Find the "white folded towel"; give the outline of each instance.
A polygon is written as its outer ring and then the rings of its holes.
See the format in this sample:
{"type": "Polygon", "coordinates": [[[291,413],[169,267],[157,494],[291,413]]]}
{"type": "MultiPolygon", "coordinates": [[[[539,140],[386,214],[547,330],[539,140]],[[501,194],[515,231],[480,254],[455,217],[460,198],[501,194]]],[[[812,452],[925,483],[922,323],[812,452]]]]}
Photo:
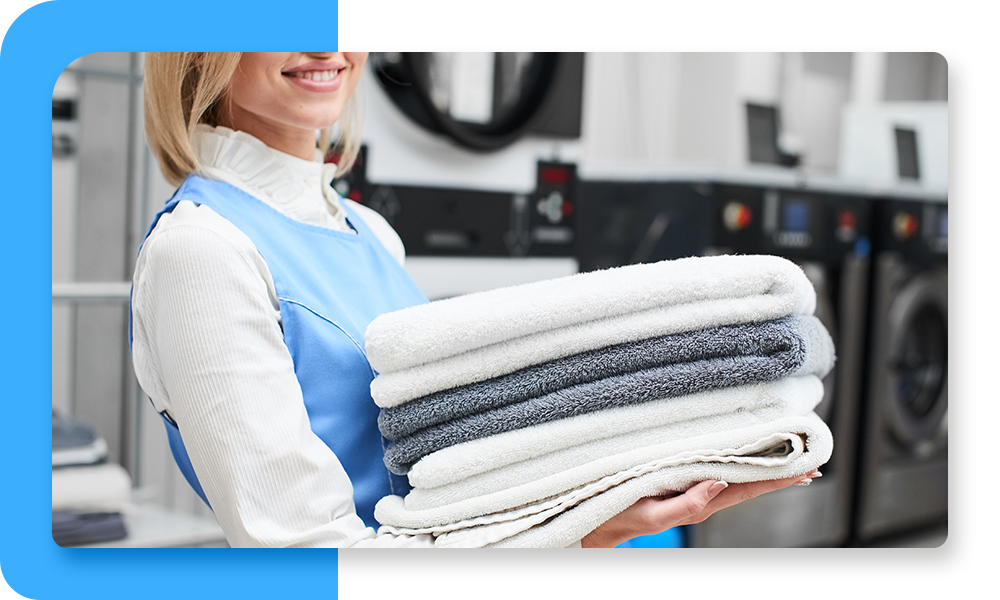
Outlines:
{"type": "Polygon", "coordinates": [[[127,512],[132,510],[132,481],[127,471],[117,463],[103,463],[95,465],[56,468],[52,470],[52,510],[81,510],[109,512],[127,512]]]}
{"type": "Polygon", "coordinates": [[[391,496],[382,499],[376,507],[376,517],[385,525],[379,530],[400,534],[431,533],[437,536],[435,543],[442,546],[476,547],[499,543],[535,529],[545,530],[533,533],[540,538],[523,540],[516,545],[540,545],[562,547],[582,537],[610,518],[642,497],[687,489],[698,482],[708,479],[719,479],[735,483],[792,477],[810,472],[828,460],[832,450],[832,437],[822,420],[812,413],[803,417],[788,417],[760,425],[694,440],[686,449],[676,441],[646,448],[649,452],[629,452],[596,460],[569,471],[589,470],[593,475],[579,485],[547,496],[540,490],[552,487],[553,480],[567,480],[562,473],[520,486],[514,493],[495,493],[492,498],[461,502],[456,505],[421,511],[407,511],[402,498],[391,496]],[[490,507],[509,503],[515,494],[537,499],[490,511],[490,507]],[[571,509],[571,519],[559,519],[560,515],[571,509]],[[586,504],[585,510],[577,511],[573,507],[586,504]],[[497,504],[497,496],[509,496],[497,504]]]}
{"type": "MultiPolygon", "coordinates": [[[[544,523],[524,530],[517,534],[486,545],[491,548],[564,548],[579,541],[609,519],[618,514],[642,498],[661,495],[661,490],[674,486],[678,476],[677,471],[667,468],[623,483],[602,494],[590,498],[544,523]]],[[[736,482],[732,477],[728,478],[720,469],[709,476],[707,463],[689,465],[692,469],[688,476],[692,484],[709,479],[717,479],[736,482]]]]}
{"type": "Polygon", "coordinates": [[[371,385],[372,396],[379,407],[391,407],[430,393],[507,374],[526,367],[602,347],[658,336],[739,323],[767,321],[791,314],[812,314],[815,308],[815,291],[799,266],[778,256],[724,256],[690,258],[617,268],[477,293],[421,305],[377,317],[366,330],[366,350],[370,363],[379,374],[371,385]]]}
{"type": "Polygon", "coordinates": [[[380,316],[367,330],[366,341],[370,362],[377,371],[394,371],[454,355],[487,345],[543,331],[599,319],[614,314],[629,314],[654,308],[715,299],[730,299],[764,295],[784,298],[787,313],[811,314],[815,306],[815,295],[801,268],[790,261],[776,256],[726,256],[696,257],[602,270],[471,294],[417,306],[380,316]]]}

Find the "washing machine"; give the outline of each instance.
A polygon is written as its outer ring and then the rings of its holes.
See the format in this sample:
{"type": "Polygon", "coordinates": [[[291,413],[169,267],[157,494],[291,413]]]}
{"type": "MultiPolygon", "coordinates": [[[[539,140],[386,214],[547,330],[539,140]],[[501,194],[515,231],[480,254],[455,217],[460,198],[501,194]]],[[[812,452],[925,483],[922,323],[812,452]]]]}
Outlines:
{"type": "Polygon", "coordinates": [[[858,413],[862,389],[864,332],[870,259],[870,214],[868,201],[853,190],[830,186],[790,185],[778,180],[775,184],[726,182],[713,185],[711,196],[714,207],[713,243],[706,253],[772,254],[791,259],[801,266],[817,291],[816,315],[830,332],[838,353],[834,370],[824,378],[824,397],[815,410],[833,432],[834,448],[830,461],[821,468],[823,476],[806,487],[792,487],[755,498],[716,514],[702,524],[691,527],[688,537],[693,547],[833,547],[845,545],[850,535],[858,413]]]}
{"type": "Polygon", "coordinates": [[[858,416],[861,395],[870,255],[870,203],[853,189],[827,185],[809,188],[787,171],[688,172],[674,169],[651,172],[581,165],[577,192],[580,268],[584,271],[627,264],[712,254],[771,254],[787,257],[801,265],[817,291],[817,315],[833,336],[838,356],[836,367],[824,380],[825,394],[816,411],[833,431],[835,446],[832,458],[822,469],[824,476],[807,487],[795,487],[756,498],[716,514],[703,523],[686,529],[688,547],[781,547],[840,546],[847,542],[850,532],[858,416]]]}
{"type": "Polygon", "coordinates": [[[929,526],[946,525],[948,513],[948,338],[947,199],[884,197],[872,201],[873,227],[873,265],[865,399],[862,411],[854,540],[860,544],[929,526]]]}

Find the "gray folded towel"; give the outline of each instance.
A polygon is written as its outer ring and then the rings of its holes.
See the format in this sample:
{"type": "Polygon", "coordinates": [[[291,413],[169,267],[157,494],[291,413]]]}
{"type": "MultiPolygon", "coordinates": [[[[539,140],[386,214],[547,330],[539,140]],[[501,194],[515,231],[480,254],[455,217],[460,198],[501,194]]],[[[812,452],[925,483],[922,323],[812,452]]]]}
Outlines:
{"type": "Polygon", "coordinates": [[[52,513],[52,539],[59,545],[64,547],[69,546],[95,543],[116,540],[126,538],[128,534],[122,513],[110,512],[54,511],[52,513]]]}
{"type": "MultiPolygon", "coordinates": [[[[708,349],[721,346],[732,349],[733,354],[659,365],[569,386],[513,403],[496,402],[504,394],[478,394],[486,409],[425,428],[396,440],[385,450],[384,461],[391,472],[404,475],[421,457],[453,445],[527,427],[617,406],[624,406],[728,387],[770,381],[794,375],[814,374],[823,377],[833,366],[833,344],[826,329],[813,317],[792,317],[769,322],[707,330],[697,337],[702,354],[712,354],[708,349]],[[772,336],[781,341],[773,345],[762,338],[772,336]],[[783,349],[777,351],[761,352],[776,346],[783,349]],[[489,407],[492,401],[500,406],[489,407]]],[[[589,356],[582,364],[592,365],[601,361],[589,356]]]]}
{"type": "MultiPolygon", "coordinates": [[[[802,340],[821,340],[825,334],[821,323],[813,316],[793,315],[772,321],[731,325],[658,337],[597,349],[522,369],[511,374],[431,394],[403,404],[381,409],[378,419],[379,429],[388,440],[396,441],[433,426],[541,396],[569,387],[665,365],[687,363],[731,356],[754,356],[769,357],[786,373],[802,366],[807,354],[802,340]]],[[[830,352],[821,352],[824,342],[811,343],[813,359],[833,362],[830,352]]]]}

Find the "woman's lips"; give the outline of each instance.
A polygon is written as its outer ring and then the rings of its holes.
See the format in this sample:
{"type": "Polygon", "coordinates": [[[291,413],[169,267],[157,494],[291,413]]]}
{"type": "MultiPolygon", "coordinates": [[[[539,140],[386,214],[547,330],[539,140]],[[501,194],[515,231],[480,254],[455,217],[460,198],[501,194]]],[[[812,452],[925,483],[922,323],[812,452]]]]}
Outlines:
{"type": "Polygon", "coordinates": [[[290,71],[282,73],[283,77],[299,87],[309,91],[324,93],[334,92],[340,89],[342,82],[343,67],[331,69],[299,70],[290,71]]]}

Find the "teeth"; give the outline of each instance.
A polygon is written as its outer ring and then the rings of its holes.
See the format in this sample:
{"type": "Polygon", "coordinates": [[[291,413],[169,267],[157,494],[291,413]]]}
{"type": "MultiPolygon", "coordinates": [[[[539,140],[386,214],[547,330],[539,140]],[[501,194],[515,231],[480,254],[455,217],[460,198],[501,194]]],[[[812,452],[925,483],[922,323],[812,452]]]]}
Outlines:
{"type": "Polygon", "coordinates": [[[334,71],[312,71],[291,73],[295,77],[307,79],[315,81],[329,81],[335,78],[339,71],[340,70],[334,71]]]}

